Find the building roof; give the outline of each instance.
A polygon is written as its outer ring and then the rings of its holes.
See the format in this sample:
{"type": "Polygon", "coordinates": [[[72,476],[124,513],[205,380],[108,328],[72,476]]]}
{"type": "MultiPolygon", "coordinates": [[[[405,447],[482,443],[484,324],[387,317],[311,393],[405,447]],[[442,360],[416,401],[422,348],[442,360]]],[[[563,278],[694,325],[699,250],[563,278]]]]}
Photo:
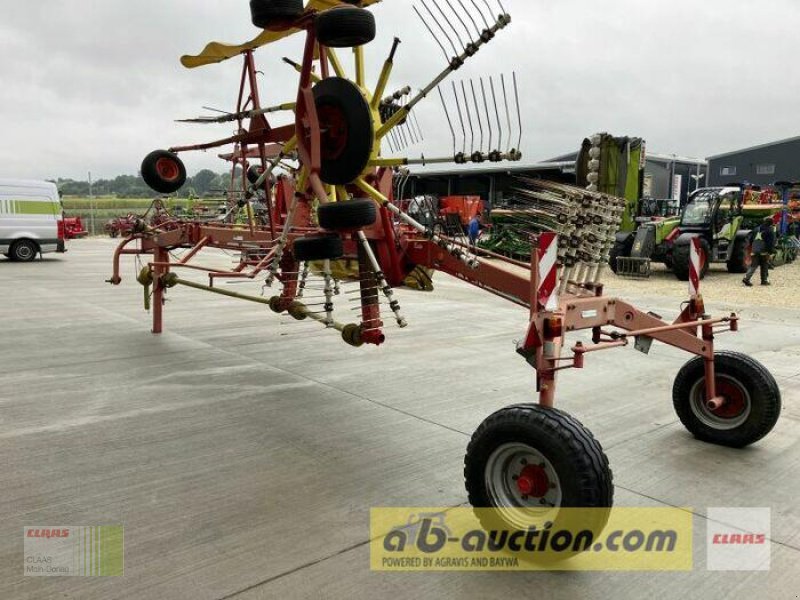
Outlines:
{"type": "Polygon", "coordinates": [[[719,154],[708,157],[708,161],[741,154],[758,150],[784,144],[800,141],[800,136],[794,137],[758,145],[734,151],[719,154]]]}
{"type": "Polygon", "coordinates": [[[557,169],[566,172],[574,171],[575,161],[572,161],[540,163],[521,165],[519,163],[491,163],[497,166],[485,167],[467,167],[460,165],[454,165],[449,168],[436,170],[430,169],[419,170],[411,169],[411,177],[463,176],[466,177],[478,175],[486,175],[504,173],[514,173],[530,171],[551,170],[557,169]]]}
{"type": "Polygon", "coordinates": [[[671,163],[673,162],[687,164],[691,164],[703,166],[707,165],[707,160],[703,159],[671,154],[662,154],[650,152],[646,152],[646,157],[648,161],[651,160],[655,162],[671,163]]]}

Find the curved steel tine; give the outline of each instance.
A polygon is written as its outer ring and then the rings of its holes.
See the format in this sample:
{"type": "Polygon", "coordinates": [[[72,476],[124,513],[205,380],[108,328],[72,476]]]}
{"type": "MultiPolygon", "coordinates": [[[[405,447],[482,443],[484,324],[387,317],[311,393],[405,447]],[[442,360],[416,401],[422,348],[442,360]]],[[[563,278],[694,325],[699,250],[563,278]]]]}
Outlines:
{"type": "MultiPolygon", "coordinates": [[[[447,32],[443,25],[439,22],[424,0],[420,0],[422,4],[438,27],[442,32],[448,41],[450,45],[453,49],[455,55],[458,56],[460,53],[457,47],[450,36],[447,32]]],[[[438,6],[434,1],[434,5],[438,7],[438,6]]]]}
{"type": "Polygon", "coordinates": [[[493,101],[495,111],[496,121],[498,126],[499,132],[499,138],[497,146],[497,151],[500,152],[502,147],[502,140],[503,134],[502,125],[500,121],[500,117],[499,112],[493,77],[490,77],[490,85],[493,101]]]}
{"type": "Polygon", "coordinates": [[[471,113],[469,108],[469,104],[465,85],[463,79],[461,82],[462,91],[465,103],[465,110],[467,117],[470,130],[471,139],[470,148],[470,153],[474,148],[474,130],[471,117],[471,113]]]}
{"type": "Polygon", "coordinates": [[[503,93],[505,109],[509,131],[509,139],[507,151],[507,155],[511,150],[513,131],[511,123],[510,111],[509,107],[507,91],[505,81],[504,74],[501,74],[501,81],[503,93]]]}
{"type": "Polygon", "coordinates": [[[486,19],[484,14],[475,1],[476,0],[470,0],[470,1],[475,8],[478,13],[485,24],[485,26],[487,30],[491,28],[490,24],[489,23],[486,19]]]}
{"type": "Polygon", "coordinates": [[[417,6],[412,6],[413,9],[433,38],[441,49],[445,57],[445,59],[448,63],[450,61],[450,57],[447,52],[444,46],[439,39],[439,38],[434,32],[425,19],[416,7],[417,6]]]}
{"type": "Polygon", "coordinates": [[[483,140],[484,138],[483,125],[480,118],[480,112],[478,104],[477,95],[475,91],[474,81],[470,78],[470,83],[474,106],[476,111],[476,120],[477,120],[480,132],[480,153],[483,149],[483,140]]]}
{"type": "Polygon", "coordinates": [[[484,81],[481,76],[480,81],[481,91],[483,102],[487,120],[488,133],[489,137],[488,144],[488,153],[491,153],[491,149],[493,137],[493,133],[492,129],[488,104],[484,81]]]}
{"type": "Polygon", "coordinates": [[[455,82],[451,81],[450,83],[453,87],[453,96],[456,100],[456,108],[458,111],[458,120],[461,121],[461,151],[462,155],[466,150],[467,142],[467,131],[464,125],[464,116],[461,112],[461,103],[458,97],[458,93],[456,90],[456,86],[455,82]]]}
{"type": "Polygon", "coordinates": [[[462,8],[464,12],[472,23],[476,30],[478,36],[480,36],[482,32],[480,28],[471,13],[464,4],[462,0],[456,0],[462,8]]]}
{"type": "Polygon", "coordinates": [[[517,151],[521,153],[521,142],[523,134],[523,128],[521,116],[521,110],[519,98],[518,88],[517,81],[516,72],[512,72],[515,97],[516,101],[516,106],[518,118],[519,130],[519,135],[517,147],[517,151]]]}

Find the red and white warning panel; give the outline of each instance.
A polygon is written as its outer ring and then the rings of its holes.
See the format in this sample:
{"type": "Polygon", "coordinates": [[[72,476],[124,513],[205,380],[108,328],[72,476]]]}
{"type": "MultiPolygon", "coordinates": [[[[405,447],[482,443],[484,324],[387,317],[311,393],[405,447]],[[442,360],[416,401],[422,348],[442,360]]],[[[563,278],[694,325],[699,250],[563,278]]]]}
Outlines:
{"type": "Polygon", "coordinates": [[[548,311],[553,311],[557,309],[559,304],[558,295],[558,237],[555,233],[550,232],[539,235],[538,261],[539,273],[538,298],[540,307],[548,311]]]}
{"type": "Polygon", "coordinates": [[[689,294],[693,297],[699,294],[700,280],[704,262],[706,259],[702,250],[700,238],[696,237],[691,240],[690,249],[689,290],[689,294]]]}

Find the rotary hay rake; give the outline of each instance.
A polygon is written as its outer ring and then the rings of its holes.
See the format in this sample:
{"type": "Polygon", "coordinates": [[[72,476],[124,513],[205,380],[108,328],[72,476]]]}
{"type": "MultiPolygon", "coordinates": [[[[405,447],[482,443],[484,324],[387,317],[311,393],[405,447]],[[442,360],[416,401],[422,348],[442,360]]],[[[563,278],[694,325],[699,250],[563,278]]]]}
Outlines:
{"type": "Polygon", "coordinates": [[[442,162],[462,163],[521,159],[522,118],[511,115],[520,102],[515,76],[465,81],[439,92],[453,139],[453,156],[434,159],[393,158],[382,155],[384,144],[396,152],[423,139],[413,112],[419,103],[512,22],[504,9],[485,0],[452,0],[414,8],[448,59],[446,67],[416,94],[408,86],[386,95],[400,40],[394,40],[374,90],[367,89],[363,49],[376,35],[370,0],[360,3],[314,0],[304,7],[301,0],[250,0],[254,25],[265,29],[257,38],[237,47],[211,42],[201,54],[182,58],[190,69],[240,56],[244,60],[236,112],[188,121],[203,123],[235,123],[235,135],[207,143],[155,151],[144,160],[141,172],[152,189],[167,194],[179,190],[187,175],[178,153],[232,146],[223,156],[243,173],[238,203],[248,217],[244,226],[222,221],[174,219],[155,228],[143,225],[116,248],[111,284],[120,284],[120,260],[123,255],[149,256],[137,280],[145,287],[145,306],[152,306],[153,333],[162,333],[164,299],[169,290],[181,286],[268,305],[273,311],[339,331],[352,347],[385,343],[382,300],[400,328],[408,324],[392,291],[418,268],[442,271],[530,310],[530,325],[517,350],[536,370],[539,403],[514,405],[489,416],[473,435],[465,459],[466,488],[475,507],[494,507],[504,525],[525,529],[532,521],[561,507],[599,507],[594,526],[603,527],[613,498],[612,474],[600,444],[574,417],[554,408],[557,372],[582,368],[586,354],[630,345],[646,353],[654,339],[696,355],[678,373],[672,395],[679,418],[699,440],[740,447],[764,437],[777,422],[781,404],[779,387],[766,369],[747,356],[714,350],[715,334],[739,329],[736,315],[718,318],[707,315],[696,285],[676,321],[669,323],[622,300],[603,296],[602,272],[621,219],[624,201],[597,191],[601,136],[595,136],[589,153],[588,190],[535,180],[521,180],[521,194],[530,205],[520,226],[532,243],[531,262],[516,261],[436,233],[407,215],[394,200],[408,165],[442,162]],[[284,60],[300,73],[295,99],[273,107],[261,107],[254,57],[257,48],[296,33],[306,36],[302,62],[284,60]],[[342,259],[358,265],[358,288],[349,294],[359,303],[360,323],[336,321],[334,301],[343,292],[333,267],[342,259]],[[246,295],[216,285],[219,279],[261,280],[279,290],[271,297],[246,295]],[[223,271],[195,261],[210,248],[242,253],[237,267],[223,271]],[[350,81],[336,52],[352,47],[355,77],[350,81]],[[567,333],[590,330],[591,342],[575,342],[563,356],[567,333]],[[207,273],[208,286],[180,277],[187,269],[207,273]],[[267,118],[283,113],[292,113],[291,123],[274,127],[267,118]],[[255,201],[267,208],[263,223],[253,218],[255,201]],[[312,291],[322,300],[318,305],[304,303],[312,291]],[[184,250],[181,258],[171,258],[174,250],[184,250]]]}

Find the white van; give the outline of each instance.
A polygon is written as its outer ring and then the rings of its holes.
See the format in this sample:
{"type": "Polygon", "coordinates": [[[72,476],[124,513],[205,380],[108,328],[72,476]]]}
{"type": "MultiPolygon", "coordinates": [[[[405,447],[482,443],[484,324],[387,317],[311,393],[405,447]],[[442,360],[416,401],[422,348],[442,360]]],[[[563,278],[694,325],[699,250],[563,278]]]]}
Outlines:
{"type": "Polygon", "coordinates": [[[12,260],[25,262],[34,260],[38,254],[57,252],[65,253],[63,210],[58,191],[55,184],[43,181],[11,180],[0,179],[0,253],[12,260]]]}

